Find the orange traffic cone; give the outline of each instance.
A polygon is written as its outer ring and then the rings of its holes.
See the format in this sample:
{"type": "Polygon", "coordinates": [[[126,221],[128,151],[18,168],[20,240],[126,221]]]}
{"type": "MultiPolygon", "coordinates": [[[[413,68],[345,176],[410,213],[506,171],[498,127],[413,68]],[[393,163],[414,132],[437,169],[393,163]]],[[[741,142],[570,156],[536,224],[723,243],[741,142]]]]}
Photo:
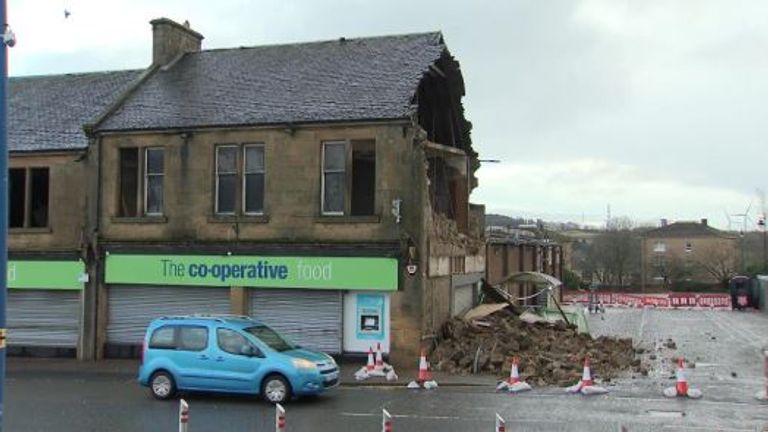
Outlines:
{"type": "Polygon", "coordinates": [[[512,385],[516,384],[520,382],[518,366],[519,362],[519,358],[515,356],[512,359],[512,364],[511,368],[510,375],[507,380],[507,384],[512,385]]]}
{"type": "Polygon", "coordinates": [[[689,390],[688,385],[687,379],[684,372],[684,361],[682,357],[678,358],[676,374],[676,393],[679,395],[687,395],[689,390]]]}
{"type": "Polygon", "coordinates": [[[593,386],[593,382],[591,376],[591,363],[590,358],[586,355],[584,362],[583,374],[581,382],[581,387],[593,386]]]}
{"type": "Polygon", "coordinates": [[[367,359],[366,370],[370,372],[374,370],[375,368],[374,361],[374,357],[372,349],[372,347],[369,347],[368,360],[367,359]]]}
{"type": "Polygon", "coordinates": [[[432,375],[429,369],[429,365],[426,359],[426,356],[423,350],[421,352],[420,358],[418,375],[416,381],[422,386],[424,382],[432,380],[432,375]]]}
{"type": "Polygon", "coordinates": [[[676,378],[676,383],[675,387],[666,388],[663,393],[665,397],[687,397],[696,399],[702,397],[702,393],[699,389],[691,388],[689,387],[687,379],[685,375],[685,369],[684,358],[680,357],[677,362],[677,366],[675,374],[676,378]]]}
{"type": "Polygon", "coordinates": [[[381,343],[377,343],[377,347],[375,361],[375,369],[380,371],[384,369],[384,365],[382,353],[381,343]]]}
{"type": "Polygon", "coordinates": [[[584,361],[584,366],[582,378],[580,382],[566,389],[569,393],[580,393],[584,395],[589,395],[604,394],[608,392],[608,390],[599,386],[595,386],[592,379],[590,358],[587,356],[584,361]]]}
{"type": "Polygon", "coordinates": [[[518,367],[519,363],[519,357],[515,356],[516,357],[512,357],[512,364],[509,377],[504,381],[503,381],[497,386],[497,390],[505,390],[514,393],[531,390],[531,386],[525,382],[520,379],[518,367]]]}

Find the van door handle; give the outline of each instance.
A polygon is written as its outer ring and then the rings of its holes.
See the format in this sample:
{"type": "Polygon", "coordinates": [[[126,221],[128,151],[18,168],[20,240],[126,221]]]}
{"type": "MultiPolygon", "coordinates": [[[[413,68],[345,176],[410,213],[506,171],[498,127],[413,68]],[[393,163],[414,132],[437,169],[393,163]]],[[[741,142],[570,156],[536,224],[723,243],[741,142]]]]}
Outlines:
{"type": "Polygon", "coordinates": [[[204,360],[208,360],[209,358],[209,356],[204,354],[202,354],[198,356],[199,359],[204,360]]]}
{"type": "Polygon", "coordinates": [[[223,362],[224,360],[225,359],[221,356],[219,356],[215,358],[215,361],[218,362],[223,362]]]}

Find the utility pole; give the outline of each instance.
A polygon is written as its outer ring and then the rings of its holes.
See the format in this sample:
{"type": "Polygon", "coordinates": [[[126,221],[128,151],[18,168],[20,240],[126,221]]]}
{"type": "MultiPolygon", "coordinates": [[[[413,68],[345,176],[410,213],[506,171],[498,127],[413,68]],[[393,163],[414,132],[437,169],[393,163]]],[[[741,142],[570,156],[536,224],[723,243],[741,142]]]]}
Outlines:
{"type": "Polygon", "coordinates": [[[15,38],[7,22],[7,15],[6,0],[0,0],[0,25],[2,25],[2,39],[0,43],[2,51],[0,55],[0,92],[0,432],[3,430],[4,410],[4,389],[6,370],[6,310],[7,288],[7,257],[8,203],[8,155],[7,132],[7,96],[6,91],[8,71],[7,66],[7,47],[15,45],[15,38]]]}

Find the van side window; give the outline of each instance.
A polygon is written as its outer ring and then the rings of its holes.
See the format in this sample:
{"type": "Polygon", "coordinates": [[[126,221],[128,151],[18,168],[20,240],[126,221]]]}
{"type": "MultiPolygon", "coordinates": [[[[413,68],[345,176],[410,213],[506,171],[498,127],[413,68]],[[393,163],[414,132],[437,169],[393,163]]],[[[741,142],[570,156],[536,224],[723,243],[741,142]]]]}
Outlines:
{"type": "Polygon", "coordinates": [[[218,347],[225,352],[237,355],[243,355],[243,348],[250,345],[246,338],[242,335],[232,330],[220,328],[217,331],[218,347]]]}
{"type": "Polygon", "coordinates": [[[176,326],[164,326],[155,330],[152,335],[149,344],[149,348],[158,349],[176,349],[175,340],[175,332],[176,326]]]}
{"type": "Polygon", "coordinates": [[[203,351],[208,346],[208,330],[206,327],[198,326],[180,326],[179,331],[178,346],[176,347],[180,350],[197,351],[203,351]]]}

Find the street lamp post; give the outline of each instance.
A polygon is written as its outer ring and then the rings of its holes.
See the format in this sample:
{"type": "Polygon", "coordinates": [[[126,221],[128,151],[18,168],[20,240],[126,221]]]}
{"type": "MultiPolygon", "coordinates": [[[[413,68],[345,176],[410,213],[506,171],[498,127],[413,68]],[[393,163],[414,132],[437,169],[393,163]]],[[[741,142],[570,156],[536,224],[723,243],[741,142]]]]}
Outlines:
{"type": "Polygon", "coordinates": [[[15,38],[7,22],[6,0],[0,0],[0,25],[2,25],[2,37],[0,44],[2,51],[0,55],[0,97],[0,432],[3,430],[4,408],[4,388],[6,369],[6,308],[7,286],[7,252],[8,202],[8,161],[7,126],[6,122],[7,114],[7,98],[6,89],[8,72],[7,67],[7,47],[15,45],[15,38]]]}

